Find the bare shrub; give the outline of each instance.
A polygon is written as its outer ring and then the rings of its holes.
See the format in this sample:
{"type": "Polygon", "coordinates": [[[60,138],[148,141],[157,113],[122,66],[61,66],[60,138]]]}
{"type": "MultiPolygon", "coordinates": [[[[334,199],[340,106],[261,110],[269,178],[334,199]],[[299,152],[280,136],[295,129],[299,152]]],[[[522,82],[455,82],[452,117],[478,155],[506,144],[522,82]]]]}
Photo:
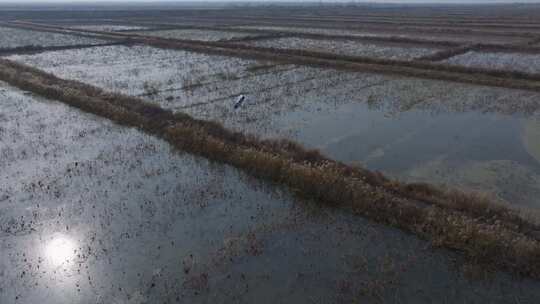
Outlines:
{"type": "Polygon", "coordinates": [[[158,95],[160,91],[159,88],[159,83],[157,83],[149,81],[145,81],[143,84],[143,89],[144,91],[146,96],[153,96],[158,95]]]}

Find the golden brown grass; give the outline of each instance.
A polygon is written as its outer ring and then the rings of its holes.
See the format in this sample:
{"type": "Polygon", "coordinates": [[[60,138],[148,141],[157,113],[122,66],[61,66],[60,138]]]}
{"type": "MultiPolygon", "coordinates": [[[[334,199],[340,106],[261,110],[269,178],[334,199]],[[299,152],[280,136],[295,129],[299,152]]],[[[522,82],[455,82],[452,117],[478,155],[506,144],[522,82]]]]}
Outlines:
{"type": "Polygon", "coordinates": [[[75,81],[63,80],[33,68],[0,58],[0,79],[12,85],[65,103],[91,113],[110,119],[118,124],[137,128],[165,139],[177,149],[207,158],[213,161],[233,166],[253,176],[282,184],[298,195],[311,199],[327,206],[345,208],[361,216],[408,231],[430,241],[435,245],[462,251],[474,261],[491,264],[521,274],[540,278],[540,242],[527,233],[538,228],[519,217],[514,211],[501,207],[495,207],[483,198],[455,191],[442,190],[427,184],[405,184],[390,180],[379,173],[374,173],[362,168],[350,166],[328,159],[317,151],[306,149],[296,143],[286,140],[261,140],[254,136],[231,131],[215,122],[201,121],[184,114],[171,112],[133,97],[105,92],[98,88],[75,81]]]}

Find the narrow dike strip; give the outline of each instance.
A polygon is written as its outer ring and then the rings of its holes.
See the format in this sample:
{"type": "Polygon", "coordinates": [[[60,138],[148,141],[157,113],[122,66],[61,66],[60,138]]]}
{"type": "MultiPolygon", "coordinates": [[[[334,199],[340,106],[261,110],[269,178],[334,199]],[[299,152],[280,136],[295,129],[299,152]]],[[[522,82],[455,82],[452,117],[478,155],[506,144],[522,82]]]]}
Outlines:
{"type": "Polygon", "coordinates": [[[228,130],[215,122],[198,120],[182,113],[174,113],[134,97],[113,93],[76,81],[64,80],[34,68],[4,59],[0,59],[0,80],[14,86],[109,119],[120,125],[134,127],[168,141],[176,149],[235,167],[255,177],[268,180],[285,186],[294,193],[304,198],[313,200],[329,207],[344,208],[356,214],[384,224],[400,228],[432,242],[433,245],[461,251],[474,262],[492,266],[518,274],[540,279],[540,243],[537,238],[538,227],[526,221],[513,211],[476,196],[454,191],[441,190],[427,184],[405,184],[390,180],[379,174],[328,159],[315,150],[308,150],[293,142],[286,140],[261,140],[254,136],[228,130]]]}
{"type": "Polygon", "coordinates": [[[415,59],[417,61],[429,61],[433,62],[446,60],[453,57],[464,54],[468,52],[476,50],[474,46],[466,45],[467,46],[462,46],[460,47],[443,50],[438,52],[415,59]]]}

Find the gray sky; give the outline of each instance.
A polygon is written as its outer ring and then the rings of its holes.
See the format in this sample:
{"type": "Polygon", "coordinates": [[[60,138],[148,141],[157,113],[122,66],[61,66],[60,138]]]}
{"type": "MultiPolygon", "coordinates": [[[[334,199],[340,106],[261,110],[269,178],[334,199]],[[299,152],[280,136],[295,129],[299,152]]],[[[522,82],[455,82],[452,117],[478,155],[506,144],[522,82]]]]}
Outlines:
{"type": "MultiPolygon", "coordinates": [[[[364,2],[379,3],[489,3],[540,3],[540,0],[322,0],[322,2],[356,2],[360,3],[364,2]]],[[[65,2],[74,3],[78,2],[83,3],[87,3],[128,2],[184,2],[181,0],[106,0],[0,0],[0,3],[56,3],[65,2]]],[[[238,1],[247,2],[251,1],[252,2],[319,2],[319,0],[241,0],[208,0],[207,2],[233,2],[238,1]]],[[[197,0],[184,0],[190,2],[197,2],[197,0]]]]}
{"type": "MultiPolygon", "coordinates": [[[[521,3],[525,4],[530,3],[540,3],[540,0],[203,0],[199,2],[258,2],[262,3],[281,2],[318,2],[329,3],[333,2],[346,3],[350,2],[361,3],[374,3],[419,4],[433,3],[440,4],[494,4],[517,3],[521,3]]],[[[138,4],[143,3],[162,2],[160,3],[188,2],[195,3],[200,1],[196,0],[111,0],[32,0],[0,0],[0,4],[39,4],[55,3],[62,4],[100,4],[129,3],[138,4]]]]}

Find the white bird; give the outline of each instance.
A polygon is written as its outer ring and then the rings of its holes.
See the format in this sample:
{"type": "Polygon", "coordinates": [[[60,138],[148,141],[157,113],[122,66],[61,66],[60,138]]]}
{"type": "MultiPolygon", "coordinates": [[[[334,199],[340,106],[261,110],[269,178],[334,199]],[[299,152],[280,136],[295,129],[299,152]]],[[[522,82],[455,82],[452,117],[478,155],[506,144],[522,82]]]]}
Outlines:
{"type": "Polygon", "coordinates": [[[245,96],[244,95],[240,95],[237,99],[234,105],[234,109],[238,109],[243,103],[245,99],[245,96]]]}

